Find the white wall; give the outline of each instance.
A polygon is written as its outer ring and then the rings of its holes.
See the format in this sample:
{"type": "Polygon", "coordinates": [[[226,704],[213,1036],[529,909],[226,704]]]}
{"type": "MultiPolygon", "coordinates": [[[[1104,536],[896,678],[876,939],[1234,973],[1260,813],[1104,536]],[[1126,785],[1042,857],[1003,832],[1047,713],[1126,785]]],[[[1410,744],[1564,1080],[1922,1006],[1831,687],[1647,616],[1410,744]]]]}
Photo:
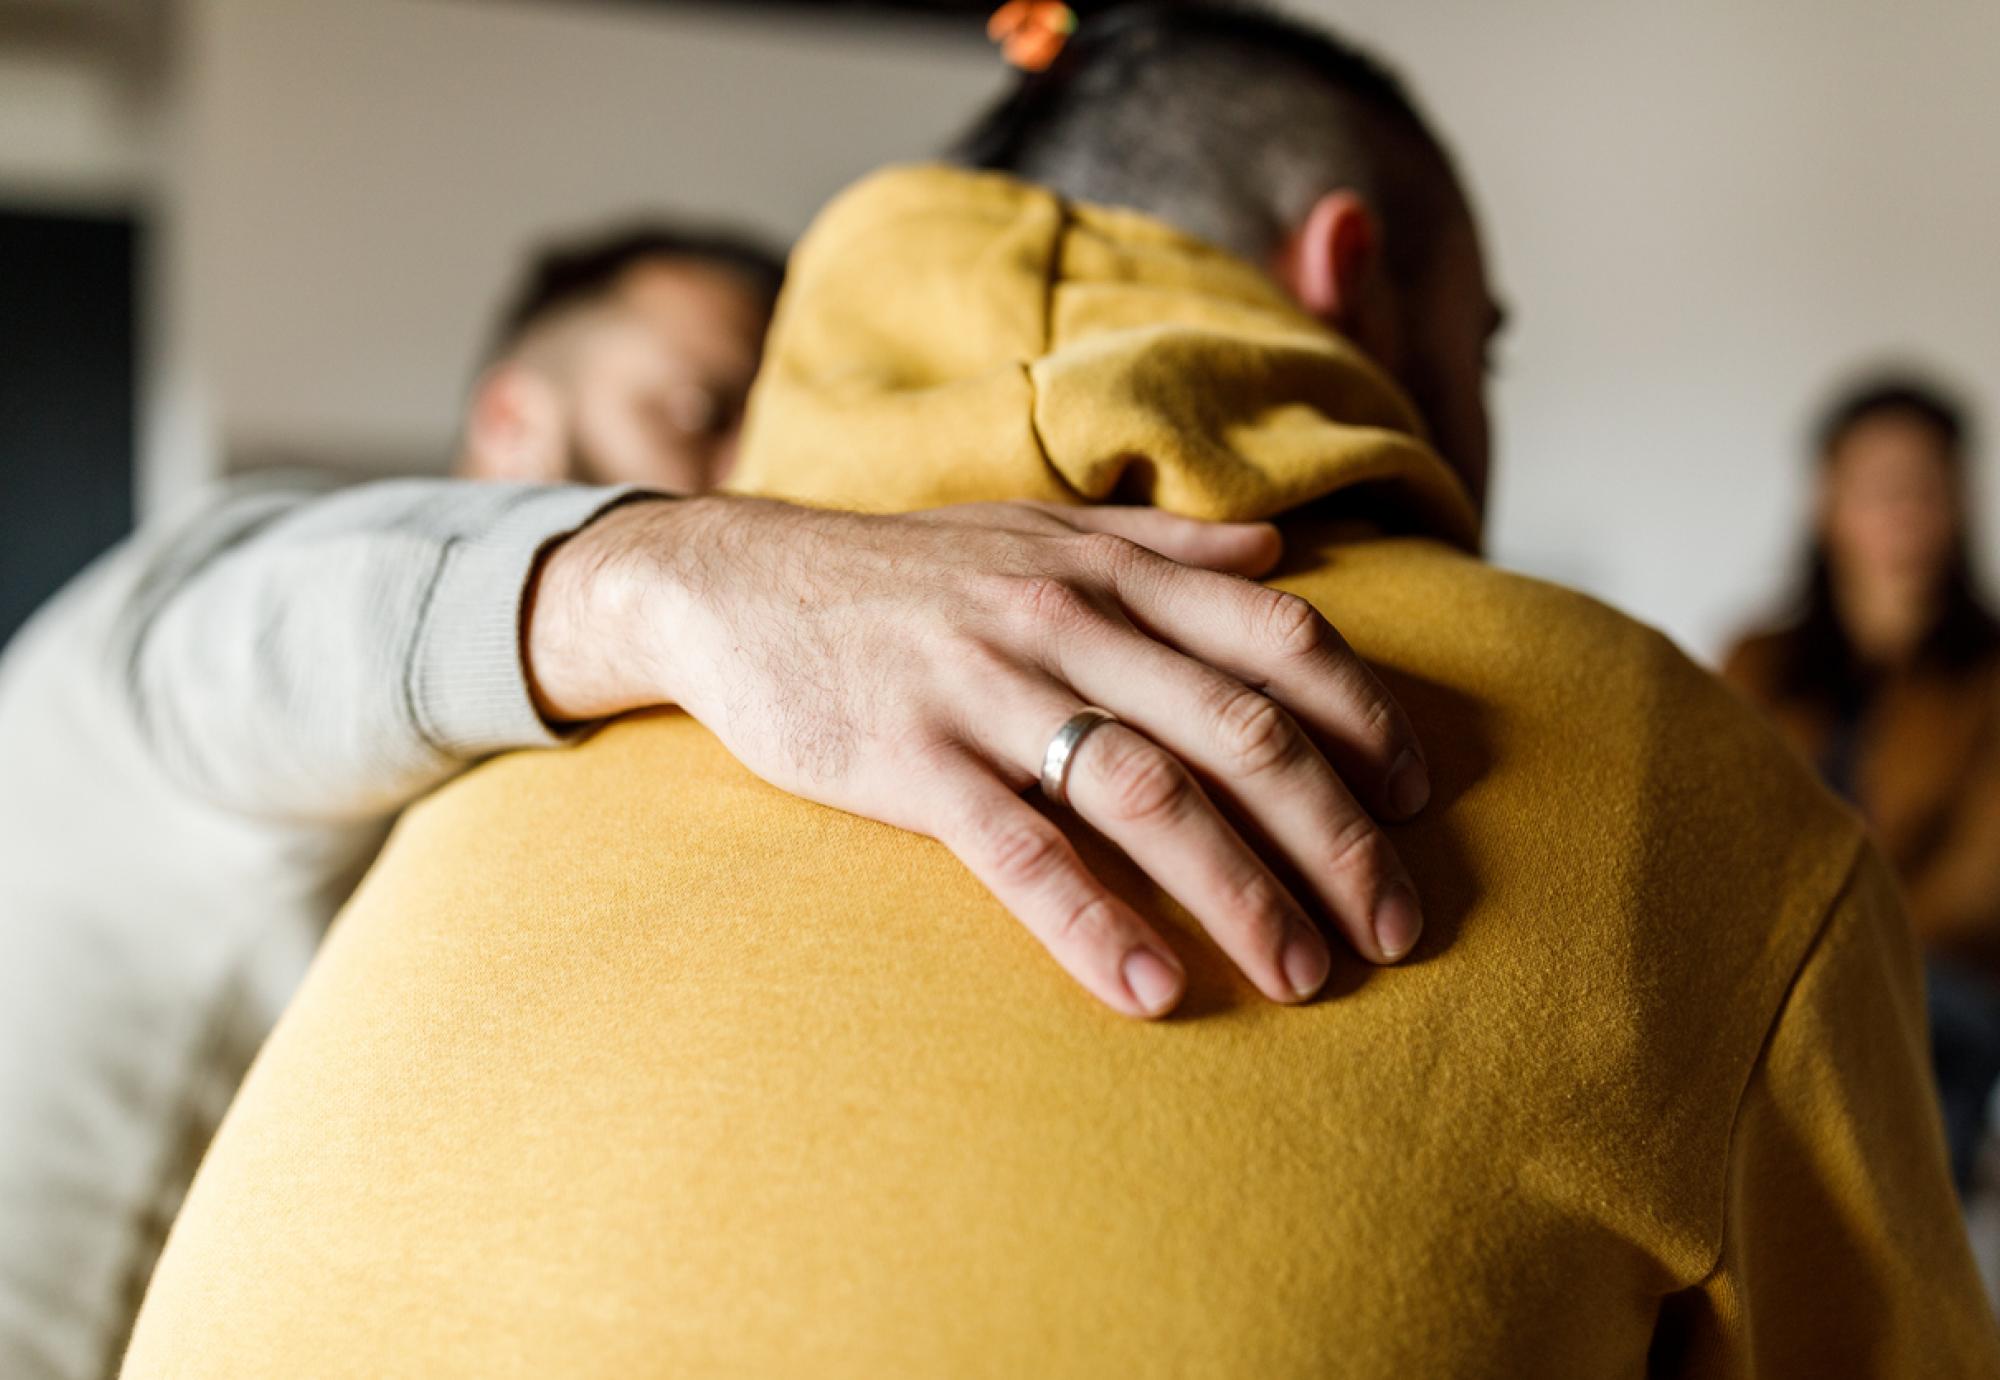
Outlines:
{"type": "MultiPolygon", "coordinates": [[[[1303,7],[1341,22],[1400,61],[1460,149],[1487,217],[1498,276],[1518,321],[1496,393],[1502,440],[1492,544],[1501,560],[1591,589],[1711,652],[1787,570],[1803,488],[1802,426],[1832,378],[1879,353],[1912,350],[1948,363],[2000,420],[2000,179],[1993,176],[2000,133],[2000,6],[1945,0],[1684,0],[1662,7],[1575,0],[1318,0],[1303,7]]],[[[644,207],[722,212],[788,234],[839,184],[880,160],[923,154],[991,92],[999,70],[977,46],[695,10],[480,0],[193,0],[174,291],[220,434],[236,450],[443,461],[465,372],[498,288],[534,234],[644,207]]],[[[2000,529],[2000,486],[1988,486],[1989,530],[2000,529]]]]}

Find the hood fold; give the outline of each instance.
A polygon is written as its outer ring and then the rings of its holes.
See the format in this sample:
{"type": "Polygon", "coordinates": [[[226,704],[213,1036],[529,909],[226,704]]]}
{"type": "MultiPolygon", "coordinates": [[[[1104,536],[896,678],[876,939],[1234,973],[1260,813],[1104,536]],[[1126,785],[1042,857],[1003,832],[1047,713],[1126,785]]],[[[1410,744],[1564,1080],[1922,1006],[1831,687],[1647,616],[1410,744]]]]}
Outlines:
{"type": "Polygon", "coordinates": [[[1077,204],[1008,177],[932,166],[877,172],[831,202],[795,251],[751,402],[741,459],[729,488],[802,502],[880,511],[1003,499],[1147,503],[1194,518],[1267,519],[1350,490],[1430,535],[1473,550],[1479,521],[1460,481],[1423,439],[1421,421],[1395,385],[1355,347],[1299,310],[1267,275],[1246,262],[1136,212],[1077,204]]]}

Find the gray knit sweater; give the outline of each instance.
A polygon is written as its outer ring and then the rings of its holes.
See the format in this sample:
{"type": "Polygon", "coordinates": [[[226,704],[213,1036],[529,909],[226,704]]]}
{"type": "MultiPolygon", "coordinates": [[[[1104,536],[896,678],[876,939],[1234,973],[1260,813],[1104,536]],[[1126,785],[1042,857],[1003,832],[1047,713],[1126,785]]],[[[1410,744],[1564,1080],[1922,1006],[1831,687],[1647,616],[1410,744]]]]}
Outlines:
{"type": "Polygon", "coordinates": [[[406,804],[487,754],[558,741],[532,707],[519,651],[522,596],[538,550],[621,497],[622,490],[401,480],[344,490],[296,477],[237,483],[144,530],[83,573],[20,632],[0,661],[0,1374],[19,1380],[111,1373],[163,1234],[218,1118],[333,916],[406,804]]]}

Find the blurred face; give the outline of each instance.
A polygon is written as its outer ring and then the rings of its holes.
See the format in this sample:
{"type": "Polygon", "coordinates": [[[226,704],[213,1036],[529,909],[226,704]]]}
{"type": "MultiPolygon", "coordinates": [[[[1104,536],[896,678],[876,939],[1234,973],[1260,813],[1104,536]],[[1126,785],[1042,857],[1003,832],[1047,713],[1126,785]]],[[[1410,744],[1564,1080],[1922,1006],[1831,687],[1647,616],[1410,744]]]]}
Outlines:
{"type": "Polygon", "coordinates": [[[1836,571],[1853,578],[1929,588],[1943,576],[1958,537],[1959,497],[1950,458],[1937,431],[1916,417],[1887,413],[1856,422],[1836,444],[1822,474],[1819,515],[1821,536],[1836,571]]]}
{"type": "Polygon", "coordinates": [[[735,462],[745,400],[758,365],[766,319],[763,303],[729,271],[686,262],[663,261],[632,268],[604,310],[601,322],[579,339],[568,377],[572,477],[600,483],[636,483],[683,492],[701,491],[722,482],[735,462]]]}
{"type": "Polygon", "coordinates": [[[483,376],[473,398],[460,470],[473,478],[535,482],[631,483],[683,494],[704,491],[722,482],[735,462],[745,400],[758,366],[767,317],[764,301],[733,272],[693,261],[661,259],[631,267],[611,292],[530,332],[515,351],[483,376]]]}

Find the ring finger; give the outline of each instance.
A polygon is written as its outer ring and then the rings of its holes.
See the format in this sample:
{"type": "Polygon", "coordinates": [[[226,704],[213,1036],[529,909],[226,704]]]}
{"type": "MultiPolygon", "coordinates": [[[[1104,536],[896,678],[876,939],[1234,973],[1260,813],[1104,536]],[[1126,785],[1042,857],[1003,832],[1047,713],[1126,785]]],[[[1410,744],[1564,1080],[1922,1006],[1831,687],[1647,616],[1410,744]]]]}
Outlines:
{"type": "Polygon", "coordinates": [[[1285,858],[1359,953],[1375,962],[1394,962],[1413,946],[1422,920],[1414,887],[1388,839],[1284,705],[1216,669],[1128,627],[1126,633],[1057,668],[1078,693],[1106,705],[1185,763],[1285,858]]]}
{"type": "MultiPolygon", "coordinates": [[[[1067,773],[1067,805],[1109,839],[1190,912],[1245,975],[1273,1000],[1290,1002],[1308,999],[1322,987],[1331,964],[1325,941],[1298,903],[1225,819],[1182,762],[1132,727],[1115,721],[1099,724],[1074,745],[1067,773]]],[[[1038,768],[1044,751],[1056,732],[1086,705],[1052,685],[1008,726],[1009,743],[988,744],[989,749],[1038,768]]]]}

